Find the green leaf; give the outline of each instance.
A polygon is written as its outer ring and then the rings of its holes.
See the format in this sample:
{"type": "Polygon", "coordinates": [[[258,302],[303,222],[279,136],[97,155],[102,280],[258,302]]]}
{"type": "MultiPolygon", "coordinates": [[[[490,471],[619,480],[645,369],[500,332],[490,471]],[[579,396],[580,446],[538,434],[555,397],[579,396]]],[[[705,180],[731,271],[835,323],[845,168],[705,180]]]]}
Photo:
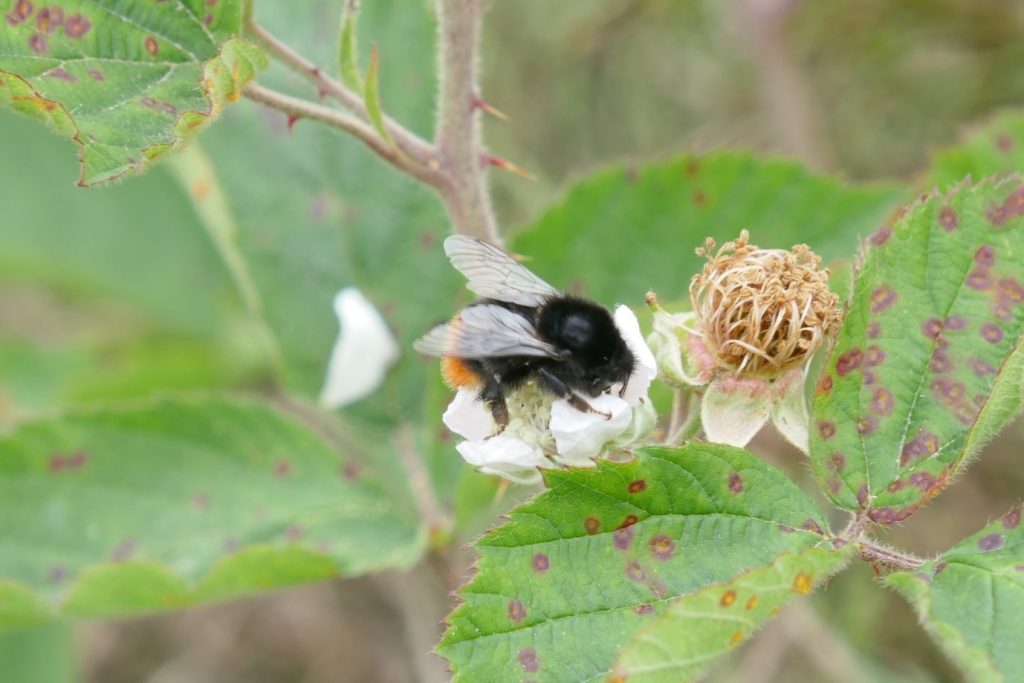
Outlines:
{"type": "Polygon", "coordinates": [[[794,598],[809,593],[819,584],[848,564],[851,545],[842,550],[812,548],[801,552],[780,555],[767,566],[750,570],[721,585],[710,586],[675,600],[659,618],[638,632],[620,652],[610,680],[634,683],[681,682],[696,680],[714,659],[739,645],[794,598]]]}
{"type": "Polygon", "coordinates": [[[385,124],[379,92],[379,52],[375,44],[372,49],[365,80],[364,97],[367,113],[376,131],[393,148],[395,144],[385,124]]]}
{"type": "Polygon", "coordinates": [[[212,336],[238,308],[229,283],[213,249],[197,224],[184,195],[173,184],[162,167],[136,180],[129,186],[111,186],[100,192],[86,192],[58,178],[74,173],[74,163],[63,141],[24,118],[0,109],[0,127],[4,132],[3,153],[0,157],[0,201],[3,207],[3,228],[0,232],[0,271],[5,281],[39,283],[84,298],[115,299],[165,329],[189,335],[212,336]]]}
{"type": "Polygon", "coordinates": [[[45,124],[82,145],[80,185],[92,185],[142,171],[155,160],[184,144],[219,113],[227,102],[237,100],[243,86],[268,64],[260,49],[236,37],[241,28],[241,1],[229,0],[211,4],[201,0],[183,0],[173,3],[127,3],[114,0],[70,0],[57,7],[25,0],[15,0],[0,31],[0,102],[45,124]]]}
{"type": "Polygon", "coordinates": [[[855,249],[859,238],[874,231],[895,205],[900,193],[891,185],[847,186],[832,178],[817,176],[791,161],[761,159],[749,153],[729,151],[702,156],[682,156],[667,162],[628,168],[616,167],[598,172],[572,187],[564,200],[513,241],[514,251],[530,256],[529,267],[556,285],[582,289],[589,296],[609,304],[618,302],[640,305],[646,292],[652,289],[666,302],[685,296],[692,276],[704,262],[693,253],[710,235],[720,242],[737,237],[741,229],[749,229],[754,243],[766,247],[785,247],[806,242],[826,259],[849,256],[855,249]]]}
{"type": "Polygon", "coordinates": [[[341,15],[341,23],[339,53],[339,68],[341,81],[349,88],[357,92],[363,92],[363,82],[359,73],[357,53],[357,33],[358,5],[357,0],[345,0],[341,15]]]}
{"type": "Polygon", "coordinates": [[[825,523],[811,501],[783,474],[743,450],[713,444],[695,443],[676,449],[651,447],[639,450],[634,460],[624,463],[599,462],[596,469],[546,472],[548,491],[510,513],[510,522],[486,535],[475,544],[480,555],[475,578],[459,591],[463,602],[453,613],[439,650],[450,662],[457,681],[539,679],[585,681],[601,680],[611,670],[617,650],[671,605],[672,599],[730,579],[740,572],[769,564],[782,554],[832,545],[822,533],[825,523]]]}
{"type": "Polygon", "coordinates": [[[955,663],[963,670],[968,680],[978,683],[1018,681],[1024,679],[1024,651],[1021,647],[1021,615],[1024,611],[1024,529],[1021,525],[1021,509],[1019,505],[1007,514],[916,571],[898,572],[886,576],[886,583],[900,591],[916,609],[924,626],[955,663]]]}
{"type": "Polygon", "coordinates": [[[1020,410],[1024,389],[1024,359],[1020,350],[1024,319],[1024,219],[1024,187],[1015,179],[960,186],[946,195],[931,195],[911,206],[893,227],[880,230],[871,239],[840,334],[818,383],[811,434],[811,454],[815,472],[830,498],[843,508],[864,510],[872,521],[888,524],[905,518],[948,483],[963,463],[1020,410]]]}
{"type": "Polygon", "coordinates": [[[397,500],[408,500],[408,493],[390,490],[405,485],[388,481],[356,453],[339,453],[322,437],[294,419],[255,402],[167,399],[120,410],[100,410],[26,424],[0,442],[0,627],[28,624],[45,619],[53,610],[65,615],[109,617],[181,607],[300,582],[412,564],[425,545],[418,515],[397,500]]]}
{"type": "MultiPolygon", "coordinates": [[[[380,394],[349,409],[379,422],[419,417],[428,376],[437,376],[437,365],[413,354],[410,342],[453,312],[455,292],[464,285],[445,257],[439,244],[450,231],[443,209],[435,194],[399,173],[351,139],[325,127],[299,121],[289,133],[284,114],[245,102],[225,113],[231,124],[213,127],[202,139],[238,225],[238,246],[262,300],[265,317],[281,352],[284,385],[309,397],[320,393],[331,349],[339,330],[331,303],[343,286],[357,285],[391,325],[405,353],[380,394]],[[267,158],[275,159],[274,173],[265,172],[267,158]]],[[[360,11],[360,29],[378,40],[396,64],[432,64],[436,28],[430,6],[366,3],[360,11]]],[[[336,34],[319,31],[307,21],[309,16],[338,16],[342,2],[315,2],[307,12],[296,12],[288,4],[266,3],[256,8],[259,22],[290,45],[303,45],[303,52],[317,63],[331,63],[337,56],[336,34]]],[[[379,88],[390,109],[414,130],[429,130],[433,111],[434,81],[425,69],[414,82],[390,77],[385,63],[379,88]]],[[[295,90],[296,80],[267,72],[267,86],[295,90]]]]}
{"type": "Polygon", "coordinates": [[[936,152],[921,184],[928,189],[932,187],[946,188],[968,177],[979,179],[992,175],[1024,172],[1024,113],[1019,110],[1007,110],[992,117],[987,121],[970,129],[963,141],[936,152]]]}
{"type": "Polygon", "coordinates": [[[76,646],[72,625],[65,623],[51,623],[32,629],[0,633],[0,671],[4,672],[5,679],[14,682],[39,683],[71,683],[79,679],[76,673],[76,646]]]}

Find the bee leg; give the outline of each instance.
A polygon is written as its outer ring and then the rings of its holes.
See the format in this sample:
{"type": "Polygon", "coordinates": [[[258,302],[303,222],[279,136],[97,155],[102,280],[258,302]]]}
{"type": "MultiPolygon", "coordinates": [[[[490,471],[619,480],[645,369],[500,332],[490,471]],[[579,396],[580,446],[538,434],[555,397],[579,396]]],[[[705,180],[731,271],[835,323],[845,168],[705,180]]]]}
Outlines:
{"type": "Polygon", "coordinates": [[[480,397],[488,407],[493,417],[498,428],[496,434],[500,434],[509,425],[509,415],[507,403],[501,385],[497,382],[492,380],[486,383],[480,397]]]}
{"type": "Polygon", "coordinates": [[[546,368],[542,368],[538,371],[538,375],[543,387],[560,397],[566,399],[572,407],[581,412],[598,414],[602,416],[607,420],[611,420],[612,414],[608,412],[597,410],[582,397],[571,390],[562,380],[551,373],[546,368]]]}

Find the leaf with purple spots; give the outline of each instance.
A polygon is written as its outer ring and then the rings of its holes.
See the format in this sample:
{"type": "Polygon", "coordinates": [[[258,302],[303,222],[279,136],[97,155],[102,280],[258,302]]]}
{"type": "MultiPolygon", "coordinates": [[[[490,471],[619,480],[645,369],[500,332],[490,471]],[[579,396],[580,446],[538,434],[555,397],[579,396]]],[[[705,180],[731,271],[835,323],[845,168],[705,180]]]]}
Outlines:
{"type": "Polygon", "coordinates": [[[345,476],[345,466],[354,455],[340,452],[297,421],[258,402],[166,399],[124,410],[96,411],[26,423],[0,441],[0,590],[0,630],[61,616],[110,617],[173,609],[304,582],[411,565],[421,554],[427,536],[406,492],[394,492],[373,462],[361,462],[357,477],[345,476]]]}
{"type": "MultiPolygon", "coordinates": [[[[622,463],[599,462],[596,468],[545,472],[549,490],[511,513],[509,522],[487,534],[475,544],[480,556],[475,577],[460,592],[462,603],[449,618],[449,628],[438,650],[451,662],[456,681],[513,680],[603,680],[612,668],[618,648],[665,611],[674,599],[733,579],[741,573],[771,565],[778,557],[797,556],[815,547],[828,556],[836,555],[825,532],[827,524],[808,497],[779,471],[743,450],[715,444],[695,443],[677,449],[650,447],[637,451],[634,461],[622,463]]],[[[815,571],[813,582],[825,574],[815,571]]]]}
{"type": "Polygon", "coordinates": [[[1018,178],[960,185],[946,195],[930,194],[911,206],[892,227],[890,237],[884,244],[868,245],[840,334],[817,384],[811,440],[812,465],[823,488],[837,506],[863,511],[870,520],[883,524],[899,522],[944,488],[967,459],[1019,412],[1024,396],[1024,353],[1020,350],[1024,321],[1024,261],[1019,250],[1024,241],[1024,186],[1018,178]]]}
{"type": "Polygon", "coordinates": [[[613,670],[612,680],[623,680],[632,683],[680,683],[699,679],[714,659],[741,644],[793,599],[807,594],[827,578],[844,568],[849,561],[851,545],[841,550],[813,548],[797,553],[786,553],[775,558],[768,564],[740,574],[727,583],[709,586],[674,600],[660,616],[638,631],[620,652],[613,670]]]}
{"type": "Polygon", "coordinates": [[[1019,173],[1024,167],[1024,113],[1019,110],[1010,110],[999,113],[969,130],[962,140],[936,153],[921,183],[922,189],[929,190],[933,187],[946,188],[969,177],[978,179],[997,174],[1009,175],[1019,173]]]}
{"type": "Polygon", "coordinates": [[[173,3],[121,2],[110,0],[65,0],[60,6],[25,0],[16,0],[0,27],[0,103],[40,121],[81,145],[80,185],[88,186],[142,171],[159,158],[189,141],[229,103],[238,100],[243,86],[268,64],[261,49],[241,38],[243,0],[179,0],[173,3]]]}
{"type": "Polygon", "coordinates": [[[981,683],[1024,680],[1024,651],[1021,647],[1024,609],[1024,527],[1021,523],[1021,507],[1017,506],[997,520],[932,561],[914,571],[897,572],[886,576],[886,583],[904,595],[916,609],[924,626],[952,660],[964,671],[967,679],[981,683]]]}

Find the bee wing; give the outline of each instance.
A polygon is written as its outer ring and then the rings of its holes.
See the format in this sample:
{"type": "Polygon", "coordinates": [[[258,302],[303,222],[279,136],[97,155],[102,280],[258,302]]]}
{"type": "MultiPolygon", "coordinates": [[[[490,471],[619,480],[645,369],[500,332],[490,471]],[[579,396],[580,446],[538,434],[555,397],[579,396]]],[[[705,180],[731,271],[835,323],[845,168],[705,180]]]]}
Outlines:
{"type": "Polygon", "coordinates": [[[539,338],[531,322],[520,314],[496,304],[479,304],[466,307],[453,322],[437,326],[413,344],[416,350],[427,355],[468,359],[492,357],[527,356],[561,358],[562,354],[558,348],[539,338]]]}
{"type": "Polygon", "coordinates": [[[538,277],[515,260],[512,256],[495,246],[483,241],[461,235],[447,237],[444,244],[445,251],[451,262],[468,280],[467,288],[480,296],[527,306],[539,306],[551,297],[559,294],[558,290],[538,277]]]}

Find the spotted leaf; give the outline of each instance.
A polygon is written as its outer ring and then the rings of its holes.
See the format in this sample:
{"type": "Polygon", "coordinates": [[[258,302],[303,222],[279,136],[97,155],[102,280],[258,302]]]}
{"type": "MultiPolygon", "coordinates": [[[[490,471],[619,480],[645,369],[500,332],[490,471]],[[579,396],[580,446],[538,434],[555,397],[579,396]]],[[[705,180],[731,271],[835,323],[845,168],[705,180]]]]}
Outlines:
{"type": "Polygon", "coordinates": [[[453,613],[439,650],[450,662],[457,681],[540,679],[549,680],[598,681],[611,672],[618,649],[667,610],[676,598],[734,578],[738,573],[768,565],[784,553],[799,553],[815,547],[831,548],[822,518],[811,501],[780,472],[744,451],[719,444],[695,443],[676,449],[650,447],[638,452],[634,461],[623,463],[600,462],[596,469],[546,472],[548,491],[512,512],[509,523],[490,532],[475,544],[480,555],[475,578],[459,591],[463,602],[453,613]]]}
{"type": "Polygon", "coordinates": [[[948,655],[965,673],[967,680],[983,683],[999,683],[1024,680],[1024,651],[1021,647],[1021,615],[1024,611],[1024,528],[1021,524],[1021,510],[1019,506],[916,571],[892,573],[885,581],[901,592],[916,609],[924,626],[948,655]]]}
{"type": "Polygon", "coordinates": [[[238,37],[241,28],[243,0],[175,0],[171,2],[123,2],[116,0],[67,0],[58,5],[34,0],[5,0],[8,8],[0,29],[0,103],[41,121],[81,145],[81,186],[102,183],[143,169],[186,141],[218,114],[227,102],[239,99],[242,87],[267,63],[262,50],[238,37]]]}
{"type": "Polygon", "coordinates": [[[1008,110],[999,113],[980,124],[969,129],[963,140],[937,152],[924,176],[922,185],[927,189],[936,186],[943,189],[968,177],[980,179],[990,175],[1019,173],[1024,167],[1024,113],[1020,110],[1008,110]]]}
{"type": "Polygon", "coordinates": [[[716,657],[729,651],[743,642],[794,598],[808,594],[826,578],[842,569],[849,560],[848,546],[843,550],[815,548],[781,555],[766,566],[750,570],[723,584],[709,586],[672,602],[661,616],[635,634],[619,654],[611,680],[633,683],[682,682],[696,680],[716,657]]]}
{"type": "Polygon", "coordinates": [[[812,459],[817,476],[831,499],[843,508],[863,510],[876,523],[892,523],[903,519],[945,486],[967,459],[1020,410],[1024,388],[1024,354],[1020,350],[1024,316],[1024,187],[1018,178],[959,186],[945,195],[930,194],[911,206],[893,226],[880,230],[870,240],[838,341],[819,378],[811,429],[812,459]]]}
{"type": "Polygon", "coordinates": [[[291,584],[409,564],[418,557],[424,538],[417,516],[400,501],[409,495],[389,490],[371,461],[357,460],[352,453],[339,453],[320,436],[288,416],[255,402],[168,399],[120,411],[106,410],[27,423],[0,442],[0,628],[23,626],[59,615],[109,617],[176,608],[291,584]]]}

